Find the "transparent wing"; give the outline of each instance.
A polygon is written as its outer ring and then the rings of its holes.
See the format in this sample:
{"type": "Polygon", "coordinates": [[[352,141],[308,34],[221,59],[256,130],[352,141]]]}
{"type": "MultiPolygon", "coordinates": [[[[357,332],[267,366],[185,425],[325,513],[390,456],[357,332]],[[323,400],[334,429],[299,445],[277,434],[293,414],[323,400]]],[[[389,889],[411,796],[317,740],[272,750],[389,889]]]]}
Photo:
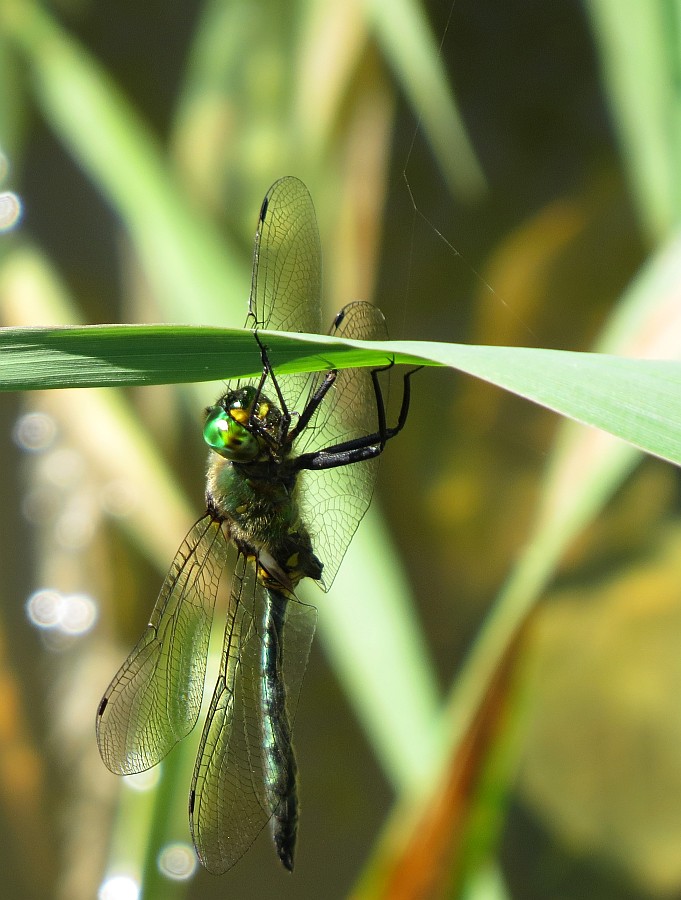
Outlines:
{"type": "Polygon", "coordinates": [[[212,617],[219,581],[227,559],[228,544],[219,522],[207,514],[193,526],[177,552],[154,607],[149,624],[137,645],[113,679],[102,700],[97,715],[97,738],[101,756],[108,769],[117,774],[129,774],[143,771],[157,764],[195,725],[201,706],[212,617]]]}
{"type": "Polygon", "coordinates": [[[260,329],[318,333],[321,326],[320,298],[321,294],[321,249],[315,211],[308,189],[299,179],[289,176],[276,181],[264,198],[256,231],[248,326],[260,329]]]}
{"type": "MultiPolygon", "coordinates": [[[[333,469],[301,472],[301,513],[310,532],[315,552],[324,565],[323,584],[328,591],[350,542],[370,503],[377,474],[379,457],[333,469]]],[[[295,445],[295,453],[310,452],[376,433],[378,426],[376,401],[369,369],[364,368],[339,370],[335,383],[295,445]]],[[[388,338],[384,316],[377,307],[365,302],[355,302],[344,307],[334,322],[329,334],[350,339],[381,340],[388,338]]],[[[322,376],[317,376],[313,389],[320,383],[322,376]]]]}
{"type": "MultiPolygon", "coordinates": [[[[297,178],[290,176],[276,181],[268,192],[261,207],[255,239],[252,279],[247,327],[296,332],[319,333],[321,328],[321,252],[319,233],[313,202],[305,185],[297,178]]],[[[288,407],[294,411],[309,382],[309,375],[289,375],[280,386],[288,407]]],[[[264,393],[270,397],[275,393],[271,384],[266,384],[264,393]]]]}
{"type": "MultiPolygon", "coordinates": [[[[263,644],[264,590],[255,577],[254,568],[241,554],[234,578],[220,672],[203,732],[190,792],[190,825],[196,850],[204,866],[215,875],[225,872],[244,854],[273,814],[274,798],[268,789],[271,779],[264,747],[266,737],[263,731],[263,644]]],[[[292,599],[288,602],[283,633],[282,676],[285,687],[287,716],[292,725],[318,615],[314,608],[292,599]]],[[[281,759],[287,758],[290,747],[290,734],[285,746],[277,749],[281,759]]],[[[270,735],[270,741],[282,738],[270,735]]]]}

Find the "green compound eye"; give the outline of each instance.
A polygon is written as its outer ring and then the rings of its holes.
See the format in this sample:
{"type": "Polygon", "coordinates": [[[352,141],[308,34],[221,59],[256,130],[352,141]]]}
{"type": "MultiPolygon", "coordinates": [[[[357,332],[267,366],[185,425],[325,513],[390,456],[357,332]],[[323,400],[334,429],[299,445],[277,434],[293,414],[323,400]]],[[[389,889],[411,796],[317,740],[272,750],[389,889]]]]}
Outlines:
{"type": "Polygon", "coordinates": [[[259,445],[257,440],[246,427],[238,422],[220,406],[209,409],[203,432],[204,439],[210,448],[222,456],[233,461],[248,461],[254,459],[259,453],[259,445]]]}

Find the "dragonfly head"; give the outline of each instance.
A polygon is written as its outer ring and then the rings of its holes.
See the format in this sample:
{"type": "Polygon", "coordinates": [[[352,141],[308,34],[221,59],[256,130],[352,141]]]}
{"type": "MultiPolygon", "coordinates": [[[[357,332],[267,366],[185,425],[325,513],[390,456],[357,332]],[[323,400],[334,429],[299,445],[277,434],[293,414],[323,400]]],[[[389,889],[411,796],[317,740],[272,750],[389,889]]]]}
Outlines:
{"type": "Polygon", "coordinates": [[[253,387],[247,387],[226,393],[216,405],[208,408],[203,434],[207,445],[220,455],[234,462],[250,462],[267,453],[273,435],[277,434],[280,426],[281,416],[279,409],[253,387]]]}

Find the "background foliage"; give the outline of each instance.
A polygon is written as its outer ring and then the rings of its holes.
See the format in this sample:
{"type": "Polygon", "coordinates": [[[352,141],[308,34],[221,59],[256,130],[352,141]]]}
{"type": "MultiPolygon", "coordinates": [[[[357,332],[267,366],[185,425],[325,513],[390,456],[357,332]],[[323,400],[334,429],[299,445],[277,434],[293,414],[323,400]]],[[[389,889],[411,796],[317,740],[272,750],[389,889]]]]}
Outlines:
{"type": "MultiPolygon", "coordinates": [[[[200,871],[191,882],[168,881],[157,872],[156,853],[170,841],[187,841],[186,792],[193,755],[190,741],[168,760],[156,791],[134,793],[105,771],[96,753],[92,721],[101,692],[144,624],[164,569],[202,502],[201,408],[220,387],[55,392],[2,399],[0,694],[0,858],[6,896],[91,898],[107,875],[125,871],[142,878],[145,896],[346,896],[580,897],[672,897],[680,890],[681,775],[678,649],[680,626],[677,472],[595,432],[560,427],[554,416],[480,383],[432,370],[418,376],[410,424],[383,461],[377,500],[330,596],[307,594],[320,609],[320,630],[296,722],[303,808],[297,872],[286,878],[264,836],[233,872],[218,881],[200,871]],[[100,619],[82,638],[30,628],[22,600],[44,586],[97,598],[100,619]],[[31,453],[11,442],[16,424],[34,421],[55,430],[31,453]]],[[[379,303],[396,338],[513,344],[665,357],[679,356],[678,225],[678,4],[565,3],[511,2],[287,2],[188,2],[179,4],[0,0],[0,144],[12,167],[6,182],[24,201],[23,228],[1,238],[0,301],[4,325],[159,321],[238,326],[244,321],[255,214],[271,181],[295,173],[311,187],[322,229],[327,312],[359,296],[379,303]]]]}

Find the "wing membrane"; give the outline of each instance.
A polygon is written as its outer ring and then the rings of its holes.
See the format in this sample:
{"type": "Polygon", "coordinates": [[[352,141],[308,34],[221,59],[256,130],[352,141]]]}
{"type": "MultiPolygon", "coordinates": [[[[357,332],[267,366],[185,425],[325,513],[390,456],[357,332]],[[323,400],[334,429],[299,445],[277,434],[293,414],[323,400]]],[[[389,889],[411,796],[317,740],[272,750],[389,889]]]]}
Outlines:
{"type": "Polygon", "coordinates": [[[220,523],[207,514],[193,526],[177,552],[154,607],[149,624],[137,645],[113,679],[103,698],[97,717],[97,738],[102,760],[111,771],[118,774],[129,774],[143,771],[157,764],[195,725],[201,706],[212,617],[220,577],[227,559],[227,542],[220,523]]]}
{"type": "Polygon", "coordinates": [[[320,299],[321,295],[321,248],[315,210],[308,190],[301,181],[293,177],[286,177],[275,182],[268,192],[262,205],[255,240],[253,272],[249,309],[249,323],[252,327],[286,331],[318,333],[321,327],[320,299]]]}
{"type": "MultiPolygon", "coordinates": [[[[277,181],[269,190],[262,205],[255,237],[253,270],[247,327],[296,332],[319,333],[321,328],[321,251],[319,234],[313,202],[305,185],[295,177],[286,177],[277,181]]],[[[309,382],[309,375],[288,375],[281,387],[288,407],[294,411],[309,382]]],[[[266,395],[274,394],[273,386],[269,383],[265,388],[266,395]]]]}
{"type": "MultiPolygon", "coordinates": [[[[312,537],[315,552],[324,564],[323,585],[327,590],[333,581],[349,544],[370,503],[380,461],[376,458],[332,469],[301,472],[301,512],[312,537]]],[[[378,426],[376,403],[370,372],[367,368],[339,369],[335,382],[308,426],[296,442],[295,452],[309,452],[376,433],[378,426]]],[[[354,302],[345,307],[336,319],[329,333],[334,336],[360,340],[382,340],[388,337],[383,315],[377,307],[365,302],[354,302]]],[[[318,375],[314,389],[321,379],[318,375]]]]}
{"type": "MultiPolygon", "coordinates": [[[[263,717],[263,671],[262,630],[264,611],[264,588],[257,582],[253,565],[240,555],[235,574],[220,671],[199,748],[190,795],[190,824],[195,847],[204,866],[216,875],[225,872],[245,853],[274,812],[275,798],[268,790],[271,779],[264,750],[263,717]]],[[[316,610],[293,599],[288,602],[284,630],[284,647],[282,670],[288,720],[292,725],[316,623],[316,610]]],[[[287,738],[274,737],[287,745],[277,748],[283,760],[289,757],[290,732],[287,738]]]]}

